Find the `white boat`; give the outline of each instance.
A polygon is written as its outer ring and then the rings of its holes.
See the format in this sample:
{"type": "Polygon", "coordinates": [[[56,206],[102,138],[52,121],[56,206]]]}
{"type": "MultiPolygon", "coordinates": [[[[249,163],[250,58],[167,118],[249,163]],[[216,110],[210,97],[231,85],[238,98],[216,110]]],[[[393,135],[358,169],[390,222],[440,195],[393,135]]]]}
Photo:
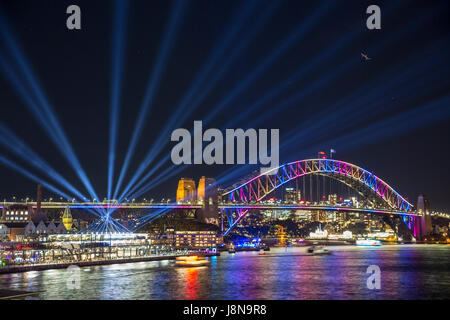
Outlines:
{"type": "Polygon", "coordinates": [[[373,239],[357,239],[356,241],[356,245],[359,246],[382,246],[381,241],[373,239]]]}
{"type": "Polygon", "coordinates": [[[312,253],[314,255],[326,255],[331,254],[331,251],[330,251],[326,249],[322,246],[313,246],[309,248],[308,248],[307,252],[310,253],[312,253]]]}

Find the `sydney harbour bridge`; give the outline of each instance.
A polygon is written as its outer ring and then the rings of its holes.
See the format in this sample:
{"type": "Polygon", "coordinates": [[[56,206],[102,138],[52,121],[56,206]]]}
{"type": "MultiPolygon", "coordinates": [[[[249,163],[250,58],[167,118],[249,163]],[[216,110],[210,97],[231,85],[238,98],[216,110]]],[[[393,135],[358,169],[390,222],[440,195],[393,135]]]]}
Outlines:
{"type": "Polygon", "coordinates": [[[115,211],[143,209],[151,213],[141,217],[142,222],[150,222],[174,210],[195,210],[206,220],[210,219],[220,226],[223,235],[227,235],[249,212],[265,210],[281,210],[285,212],[301,210],[316,211],[332,211],[338,214],[347,212],[380,215],[386,223],[394,227],[399,233],[408,234],[415,239],[420,240],[426,235],[426,210],[414,206],[386,182],[369,171],[350,163],[332,159],[309,159],[288,163],[263,174],[255,175],[222,190],[216,186],[207,186],[204,197],[201,201],[182,201],[161,203],[128,201],[119,203],[113,200],[85,202],[57,202],[49,201],[3,202],[0,206],[2,210],[2,222],[10,224],[21,223],[22,221],[9,221],[7,216],[8,208],[26,207],[32,215],[41,210],[63,209],[67,207],[79,210],[87,210],[98,217],[98,221],[107,223],[116,221],[113,216],[115,211]],[[358,204],[336,205],[335,203],[323,202],[302,201],[291,203],[267,201],[269,196],[288,183],[307,176],[320,176],[328,178],[351,189],[363,199],[363,205],[358,204]]]}

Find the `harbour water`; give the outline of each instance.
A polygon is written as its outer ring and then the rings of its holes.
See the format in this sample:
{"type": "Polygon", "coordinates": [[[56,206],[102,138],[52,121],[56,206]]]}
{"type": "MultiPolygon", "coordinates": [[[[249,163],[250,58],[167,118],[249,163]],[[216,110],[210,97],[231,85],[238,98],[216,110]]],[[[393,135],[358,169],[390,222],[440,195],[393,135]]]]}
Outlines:
{"type": "Polygon", "coordinates": [[[381,247],[336,246],[331,248],[333,254],[325,256],[311,256],[306,253],[306,248],[297,247],[283,248],[273,248],[262,256],[255,252],[223,253],[218,257],[211,257],[211,266],[187,268],[175,267],[173,261],[158,261],[87,267],[80,268],[79,285],[68,285],[69,272],[65,270],[50,270],[0,275],[0,289],[40,291],[40,299],[275,299],[279,300],[288,299],[450,299],[450,245],[386,245],[381,247]],[[381,289],[368,289],[367,280],[370,275],[365,272],[370,265],[379,266],[381,273],[381,289]]]}

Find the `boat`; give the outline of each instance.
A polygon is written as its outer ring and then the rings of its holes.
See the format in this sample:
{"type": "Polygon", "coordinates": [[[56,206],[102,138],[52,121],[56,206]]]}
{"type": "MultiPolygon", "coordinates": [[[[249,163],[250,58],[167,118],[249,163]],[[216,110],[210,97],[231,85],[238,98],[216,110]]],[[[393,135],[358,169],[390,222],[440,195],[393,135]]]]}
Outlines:
{"type": "Polygon", "coordinates": [[[264,249],[260,249],[259,254],[261,256],[265,255],[265,251],[264,253],[265,250],[264,249]]]}
{"type": "Polygon", "coordinates": [[[231,243],[228,248],[228,252],[230,253],[234,253],[236,252],[235,245],[234,247],[233,243],[231,243]]]}
{"type": "Polygon", "coordinates": [[[311,246],[313,247],[308,248],[307,252],[310,253],[312,253],[314,255],[326,255],[331,254],[331,251],[326,249],[322,246],[311,246]]]}
{"type": "Polygon", "coordinates": [[[192,267],[205,266],[207,265],[211,262],[204,257],[194,256],[183,256],[181,257],[177,257],[175,262],[176,266],[185,267],[192,267]]]}
{"type": "Polygon", "coordinates": [[[356,241],[356,245],[359,246],[380,246],[382,245],[381,241],[374,239],[357,239],[356,241]]]}

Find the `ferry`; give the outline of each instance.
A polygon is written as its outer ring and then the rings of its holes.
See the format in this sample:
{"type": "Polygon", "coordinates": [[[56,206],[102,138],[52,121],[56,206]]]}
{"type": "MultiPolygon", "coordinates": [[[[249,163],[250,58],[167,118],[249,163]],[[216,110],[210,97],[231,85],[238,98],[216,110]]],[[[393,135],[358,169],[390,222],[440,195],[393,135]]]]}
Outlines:
{"type": "Polygon", "coordinates": [[[380,246],[382,245],[381,241],[373,239],[357,239],[356,241],[356,245],[359,246],[380,246]]]}
{"type": "Polygon", "coordinates": [[[181,257],[177,257],[175,262],[176,266],[185,267],[192,267],[205,266],[207,265],[211,262],[204,257],[194,256],[183,256],[181,257]]]}
{"type": "Polygon", "coordinates": [[[235,247],[232,242],[229,246],[228,251],[230,253],[235,253],[236,251],[235,247]]]}

